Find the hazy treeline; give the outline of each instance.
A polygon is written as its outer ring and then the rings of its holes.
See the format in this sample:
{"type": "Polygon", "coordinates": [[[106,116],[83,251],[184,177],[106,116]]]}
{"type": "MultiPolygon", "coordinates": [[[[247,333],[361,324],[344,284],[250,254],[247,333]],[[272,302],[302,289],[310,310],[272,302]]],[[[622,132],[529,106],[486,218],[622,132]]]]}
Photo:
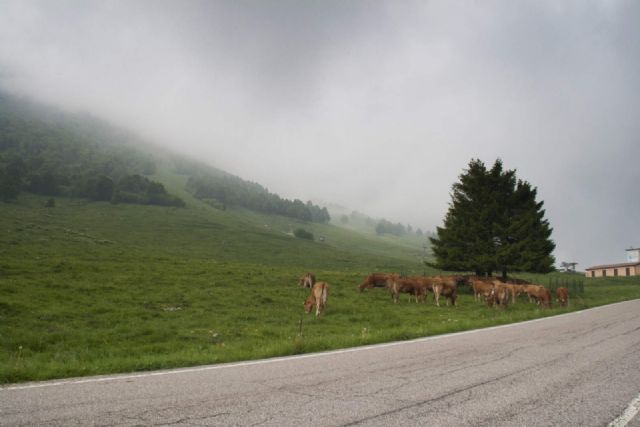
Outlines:
{"type": "Polygon", "coordinates": [[[309,201],[305,203],[299,199],[291,200],[283,198],[276,194],[270,192],[259,184],[245,180],[220,170],[185,160],[177,159],[176,164],[178,173],[189,175],[187,188],[195,197],[223,210],[227,206],[236,206],[264,213],[281,215],[305,221],[321,223],[329,223],[330,215],[327,209],[316,205],[309,201]]]}
{"type": "MultiPolygon", "coordinates": [[[[28,102],[0,92],[0,199],[7,200],[15,198],[22,192],[53,196],[81,197],[98,201],[177,206],[185,206],[184,200],[168,193],[163,184],[147,178],[156,172],[154,154],[158,148],[149,146],[134,136],[89,116],[68,115],[51,108],[28,102]],[[137,148],[146,145],[147,149],[137,148]]],[[[256,183],[247,181],[218,169],[176,156],[174,162],[178,173],[188,175],[187,188],[194,196],[220,209],[236,206],[263,213],[276,214],[311,222],[328,223],[330,219],[328,210],[312,203],[285,199],[256,183]]]]}
{"type": "Polygon", "coordinates": [[[127,145],[132,143],[131,137],[89,117],[70,116],[14,98],[0,92],[0,197],[5,200],[13,199],[23,192],[52,196],[84,197],[95,200],[129,203],[184,206],[184,202],[177,197],[169,194],[161,183],[152,181],[142,175],[154,174],[156,166],[151,157],[127,145]]]}
{"type": "Polygon", "coordinates": [[[429,235],[428,233],[424,232],[419,228],[413,228],[410,224],[404,225],[400,223],[394,223],[386,219],[376,219],[372,218],[367,215],[357,211],[352,211],[349,215],[345,214],[340,216],[340,222],[344,225],[350,225],[366,229],[375,230],[376,234],[391,234],[397,236],[401,236],[409,234],[414,234],[420,237],[429,235]]]}

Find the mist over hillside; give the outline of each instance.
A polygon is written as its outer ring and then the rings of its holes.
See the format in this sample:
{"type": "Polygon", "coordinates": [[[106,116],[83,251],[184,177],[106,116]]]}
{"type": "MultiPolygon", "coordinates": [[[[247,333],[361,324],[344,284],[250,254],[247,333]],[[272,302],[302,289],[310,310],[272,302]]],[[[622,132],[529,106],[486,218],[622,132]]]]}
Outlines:
{"type": "Polygon", "coordinates": [[[426,239],[435,235],[432,231],[423,229],[419,227],[415,227],[411,224],[403,224],[399,222],[393,222],[385,218],[373,217],[356,209],[349,208],[343,205],[334,203],[324,203],[331,215],[332,223],[339,226],[373,234],[390,234],[398,236],[405,235],[413,235],[426,239]]]}
{"type": "MultiPolygon", "coordinates": [[[[201,161],[169,150],[88,114],[72,114],[0,91],[0,197],[6,201],[14,199],[22,192],[51,196],[76,197],[99,201],[184,207],[186,203],[177,196],[169,194],[162,182],[154,181],[159,165],[168,164],[175,173],[188,177],[185,189],[196,198],[217,209],[224,210],[228,207],[241,207],[258,212],[280,215],[310,222],[327,223],[332,219],[328,210],[309,201],[284,199],[258,183],[248,181],[201,161]]],[[[385,219],[376,219],[352,212],[350,225],[360,229],[398,235],[415,232],[410,225],[393,224],[385,219]]],[[[346,223],[342,214],[340,220],[333,222],[345,227],[346,223]]],[[[422,236],[422,230],[415,229],[416,234],[422,236]]]]}

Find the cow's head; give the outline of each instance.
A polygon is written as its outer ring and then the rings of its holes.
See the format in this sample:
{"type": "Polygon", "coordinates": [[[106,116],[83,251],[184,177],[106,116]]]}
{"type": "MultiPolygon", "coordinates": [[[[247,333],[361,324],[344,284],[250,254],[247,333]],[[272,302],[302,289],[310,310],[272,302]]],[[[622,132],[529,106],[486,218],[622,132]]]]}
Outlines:
{"type": "Polygon", "coordinates": [[[307,313],[310,313],[314,304],[314,302],[312,299],[308,299],[303,303],[306,314],[307,313]]]}
{"type": "Polygon", "coordinates": [[[373,287],[374,286],[370,283],[366,281],[365,281],[357,287],[358,291],[358,292],[362,293],[364,289],[368,289],[373,287]]]}

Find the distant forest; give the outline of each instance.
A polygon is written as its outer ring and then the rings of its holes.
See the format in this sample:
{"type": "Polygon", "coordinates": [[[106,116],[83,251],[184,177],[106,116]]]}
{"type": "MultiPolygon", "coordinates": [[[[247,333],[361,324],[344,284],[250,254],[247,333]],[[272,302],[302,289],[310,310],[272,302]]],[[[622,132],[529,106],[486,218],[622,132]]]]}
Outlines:
{"type": "Polygon", "coordinates": [[[413,228],[410,224],[404,225],[400,223],[393,223],[385,218],[377,219],[372,218],[367,215],[357,211],[353,211],[348,215],[343,213],[340,217],[340,223],[345,226],[350,225],[373,230],[379,235],[388,234],[399,236],[414,234],[419,237],[431,235],[427,232],[423,232],[421,228],[413,228]]]}
{"type": "MultiPolygon", "coordinates": [[[[28,102],[0,92],[0,200],[13,200],[22,192],[51,196],[79,197],[99,201],[184,207],[186,203],[177,196],[169,194],[163,184],[150,179],[157,167],[153,154],[157,147],[151,147],[127,132],[118,129],[90,116],[66,114],[55,109],[28,102]]],[[[259,212],[286,216],[304,221],[328,223],[331,218],[327,209],[298,199],[288,200],[270,192],[259,184],[247,181],[218,169],[173,155],[176,172],[188,176],[187,189],[197,198],[217,208],[240,207],[259,212]]],[[[166,158],[168,153],[160,153],[166,158]]]]}
{"type": "Polygon", "coordinates": [[[304,202],[298,199],[292,200],[285,199],[276,194],[270,192],[259,184],[245,180],[220,170],[182,159],[175,161],[177,173],[188,175],[187,189],[197,198],[219,209],[224,209],[228,206],[236,206],[263,213],[281,215],[305,221],[321,223],[328,223],[331,218],[327,208],[315,205],[310,201],[304,202]]]}

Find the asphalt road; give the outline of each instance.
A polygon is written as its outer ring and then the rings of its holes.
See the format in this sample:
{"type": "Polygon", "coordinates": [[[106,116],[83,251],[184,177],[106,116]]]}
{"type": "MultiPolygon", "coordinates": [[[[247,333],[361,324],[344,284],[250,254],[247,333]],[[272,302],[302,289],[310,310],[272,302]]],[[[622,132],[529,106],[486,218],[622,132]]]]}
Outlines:
{"type": "MultiPolygon", "coordinates": [[[[287,425],[444,426],[548,426],[552,425],[604,426],[620,415],[640,392],[640,299],[536,321],[415,341],[295,357],[140,374],[23,384],[0,388],[0,425],[252,425],[283,426],[287,425]]],[[[640,426],[637,415],[628,426],[640,426]]]]}

